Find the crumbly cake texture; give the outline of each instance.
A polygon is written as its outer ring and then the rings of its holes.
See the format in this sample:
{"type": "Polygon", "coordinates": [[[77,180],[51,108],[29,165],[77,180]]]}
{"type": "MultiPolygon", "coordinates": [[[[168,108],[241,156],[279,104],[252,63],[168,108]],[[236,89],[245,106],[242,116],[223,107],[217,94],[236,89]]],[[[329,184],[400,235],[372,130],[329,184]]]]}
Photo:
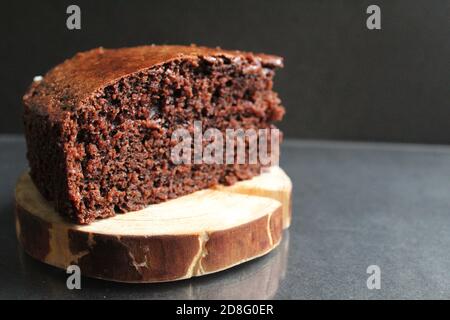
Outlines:
{"type": "Polygon", "coordinates": [[[43,196],[54,203],[56,210],[78,223],[87,224],[98,218],[110,217],[118,213],[138,210],[149,204],[157,203],[219,184],[230,185],[237,181],[251,178],[260,172],[261,164],[174,164],[171,160],[172,132],[183,127],[193,133],[194,121],[201,121],[202,129],[216,128],[223,132],[230,128],[254,129],[273,128],[273,123],[282,119],[284,110],[277,95],[272,89],[275,68],[282,67],[282,59],[276,56],[191,46],[143,46],[134,48],[112,49],[100,48],[78,54],[49,71],[43,78],[33,82],[24,99],[24,119],[30,175],[43,196]]]}

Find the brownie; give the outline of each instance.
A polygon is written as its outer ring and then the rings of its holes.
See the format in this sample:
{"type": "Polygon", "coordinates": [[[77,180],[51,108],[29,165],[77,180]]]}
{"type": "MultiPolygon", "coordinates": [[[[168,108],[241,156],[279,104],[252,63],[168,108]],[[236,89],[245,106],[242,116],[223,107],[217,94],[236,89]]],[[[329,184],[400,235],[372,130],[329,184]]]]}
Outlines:
{"type": "Polygon", "coordinates": [[[193,46],[142,46],[132,48],[110,49],[99,48],[78,54],[55,67],[42,78],[36,77],[24,98],[24,119],[30,175],[42,195],[54,203],[55,209],[63,215],[80,224],[87,224],[96,219],[140,209],[147,205],[164,201],[219,184],[232,184],[239,180],[248,179],[258,174],[263,164],[202,164],[188,163],[176,164],[171,160],[172,133],[181,127],[192,133],[195,121],[200,121],[202,129],[216,128],[222,132],[230,128],[256,129],[274,128],[273,122],[281,120],[284,110],[277,95],[272,88],[275,69],[282,66],[282,59],[276,56],[193,46]]]}

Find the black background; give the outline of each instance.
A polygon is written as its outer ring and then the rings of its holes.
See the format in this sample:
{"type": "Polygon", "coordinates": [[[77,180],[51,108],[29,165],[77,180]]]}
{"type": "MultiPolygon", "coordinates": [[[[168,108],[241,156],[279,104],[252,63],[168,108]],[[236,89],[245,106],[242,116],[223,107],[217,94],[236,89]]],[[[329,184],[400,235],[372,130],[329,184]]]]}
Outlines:
{"type": "Polygon", "coordinates": [[[16,1],[1,2],[0,46],[2,69],[0,76],[0,92],[2,99],[0,122],[0,133],[21,132],[21,98],[34,75],[44,74],[48,69],[77,52],[100,46],[115,47],[154,43],[159,44],[195,44],[278,54],[285,58],[285,68],[276,76],[276,87],[287,109],[287,116],[280,126],[288,137],[355,140],[439,143],[450,143],[450,0],[424,0],[347,1],[341,0],[253,1],[248,0],[208,1],[91,1],[16,1]],[[82,30],[69,31],[66,27],[66,7],[71,4],[79,4],[82,12],[82,30]],[[382,30],[367,30],[366,25],[366,9],[371,3],[381,6],[382,30]]]}

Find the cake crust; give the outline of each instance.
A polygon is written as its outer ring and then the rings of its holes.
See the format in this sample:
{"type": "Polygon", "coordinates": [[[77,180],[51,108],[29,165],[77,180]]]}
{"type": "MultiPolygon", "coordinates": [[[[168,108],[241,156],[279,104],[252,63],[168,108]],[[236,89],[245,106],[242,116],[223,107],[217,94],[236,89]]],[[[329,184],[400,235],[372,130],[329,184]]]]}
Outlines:
{"type": "Polygon", "coordinates": [[[227,50],[216,48],[210,48],[192,45],[188,46],[165,45],[163,46],[149,45],[136,47],[113,49],[108,49],[100,47],[84,52],[77,53],[74,57],[68,59],[48,72],[41,81],[34,81],[29,91],[24,97],[24,102],[27,107],[39,109],[43,112],[55,117],[61,116],[63,112],[72,110],[78,106],[95,92],[113,83],[118,80],[131,74],[179,59],[188,60],[197,59],[198,57],[213,58],[217,56],[223,56],[231,59],[242,58],[259,60],[263,65],[273,67],[283,67],[283,59],[279,56],[264,54],[256,54],[248,52],[227,50]]]}

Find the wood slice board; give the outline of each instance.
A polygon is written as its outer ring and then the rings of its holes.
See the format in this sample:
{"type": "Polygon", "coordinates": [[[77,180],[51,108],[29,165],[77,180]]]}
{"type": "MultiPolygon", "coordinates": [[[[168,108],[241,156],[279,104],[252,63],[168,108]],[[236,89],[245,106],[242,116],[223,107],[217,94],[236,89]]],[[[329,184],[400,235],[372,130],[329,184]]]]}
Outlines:
{"type": "Polygon", "coordinates": [[[25,251],[33,257],[48,264],[65,269],[70,265],[78,265],[83,275],[112,281],[144,283],[179,280],[220,271],[266,254],[276,247],[281,241],[283,225],[287,227],[286,216],[290,216],[290,196],[292,187],[289,179],[280,168],[274,168],[253,179],[240,182],[233,186],[205,190],[136,211],[97,221],[89,225],[79,225],[69,222],[54,211],[52,205],[42,197],[27,173],[21,176],[16,187],[16,227],[18,239],[25,251]],[[253,194],[250,190],[252,183],[255,185],[253,194]]]}

